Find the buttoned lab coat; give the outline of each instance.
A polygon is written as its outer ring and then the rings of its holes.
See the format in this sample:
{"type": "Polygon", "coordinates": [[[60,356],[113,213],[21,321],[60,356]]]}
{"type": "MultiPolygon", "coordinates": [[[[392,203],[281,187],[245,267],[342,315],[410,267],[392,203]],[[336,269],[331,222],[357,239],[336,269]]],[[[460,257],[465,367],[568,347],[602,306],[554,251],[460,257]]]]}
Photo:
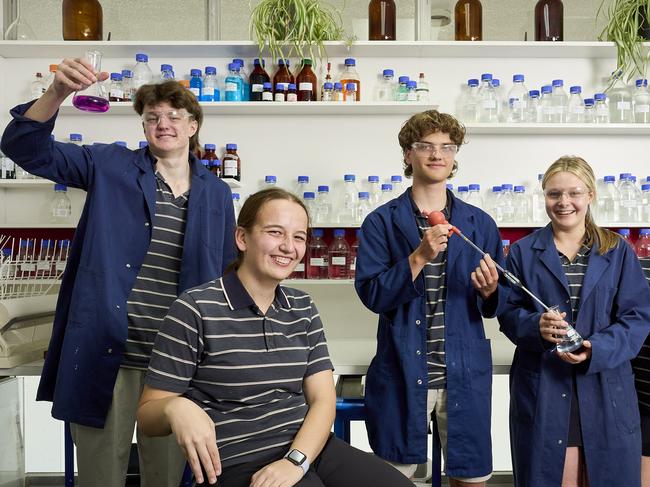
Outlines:
{"type": "MultiPolygon", "coordinates": [[[[514,288],[504,310],[499,317],[501,329],[517,347],[510,373],[511,402],[510,407],[511,445],[516,486],[525,487],[549,487],[561,485],[571,406],[572,373],[575,369],[584,451],[591,487],[608,486],[634,487],[640,485],[640,467],[641,445],[638,407],[630,360],[637,355],[650,329],[650,293],[637,258],[630,246],[620,240],[618,247],[600,256],[597,244],[592,248],[581,291],[580,307],[575,326],[580,335],[592,342],[592,358],[582,365],[570,365],[549,351],[553,345],[542,339],[539,330],[539,320],[543,309],[520,290],[514,288]]],[[[515,243],[511,248],[508,260],[508,268],[521,279],[522,283],[548,305],[558,305],[571,318],[570,295],[550,224],[515,243]]]]}
{"type": "MultiPolygon", "coordinates": [[[[379,314],[376,354],[369,367],[366,383],[366,423],[373,452],[387,460],[406,464],[423,463],[427,460],[427,380],[426,345],[427,329],[425,279],[422,271],[413,282],[407,257],[418,247],[421,239],[407,191],[370,214],[363,222],[357,259],[355,286],[361,301],[372,311],[379,314]]],[[[448,449],[446,472],[453,477],[474,477],[486,475],[492,471],[491,439],[490,434],[492,367],[490,342],[485,336],[482,317],[493,317],[505,301],[509,288],[501,281],[495,294],[484,302],[472,285],[470,275],[479,264],[481,255],[455,235],[449,238],[446,269],[447,291],[445,307],[445,339],[448,399],[448,449]]],[[[504,261],[501,248],[501,239],[495,223],[485,212],[453,197],[451,222],[500,263],[504,261]]]]}
{"type": "MultiPolygon", "coordinates": [[[[153,164],[155,160],[147,148],[133,151],[115,144],[102,144],[79,147],[73,144],[57,143],[50,140],[56,116],[43,124],[23,117],[31,103],[17,106],[11,112],[14,119],[5,130],[2,140],[2,151],[30,173],[86,191],[87,195],[82,215],[77,227],[59,293],[52,334],[36,399],[53,401],[52,414],[55,418],[93,427],[103,427],[111,401],[115,381],[122,359],[127,336],[127,300],[149,247],[156,206],[156,186],[153,164]]],[[[194,155],[190,155],[191,185],[178,291],[182,291],[220,276],[228,263],[236,256],[234,241],[234,215],[231,193],[227,185],[204,168],[194,155]]]]}

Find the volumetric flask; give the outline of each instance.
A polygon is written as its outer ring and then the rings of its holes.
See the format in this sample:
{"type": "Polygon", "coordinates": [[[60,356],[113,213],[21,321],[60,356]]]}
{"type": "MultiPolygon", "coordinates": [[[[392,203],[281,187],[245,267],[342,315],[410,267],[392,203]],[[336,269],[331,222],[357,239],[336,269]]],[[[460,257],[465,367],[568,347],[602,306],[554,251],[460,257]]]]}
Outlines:
{"type": "MultiPolygon", "coordinates": [[[[564,340],[556,345],[555,349],[553,351],[561,352],[562,353],[573,352],[577,350],[582,347],[583,343],[583,339],[573,326],[567,322],[566,330],[567,334],[563,336],[564,340]]],[[[549,308],[549,311],[558,314],[560,314],[559,306],[556,305],[549,308]]],[[[557,335],[556,338],[561,338],[561,335],[557,335]]]]}
{"type": "MultiPolygon", "coordinates": [[[[102,83],[98,81],[87,88],[76,92],[73,98],[73,105],[79,110],[91,112],[104,112],[108,111],[110,107],[109,98],[105,87],[102,83]]],[[[85,56],[90,62],[96,73],[101,72],[101,62],[102,52],[95,50],[85,52],[85,56]]]]}

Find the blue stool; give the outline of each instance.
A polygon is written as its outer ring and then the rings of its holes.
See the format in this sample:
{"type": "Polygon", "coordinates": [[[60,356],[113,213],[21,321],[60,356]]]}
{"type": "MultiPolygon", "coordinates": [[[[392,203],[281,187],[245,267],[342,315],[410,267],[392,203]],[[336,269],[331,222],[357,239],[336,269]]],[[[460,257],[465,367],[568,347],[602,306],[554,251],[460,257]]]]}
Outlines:
{"type": "Polygon", "coordinates": [[[334,423],[334,435],[350,444],[350,421],[365,421],[365,404],[363,398],[355,399],[351,399],[337,398],[336,405],[336,415],[334,423]]]}

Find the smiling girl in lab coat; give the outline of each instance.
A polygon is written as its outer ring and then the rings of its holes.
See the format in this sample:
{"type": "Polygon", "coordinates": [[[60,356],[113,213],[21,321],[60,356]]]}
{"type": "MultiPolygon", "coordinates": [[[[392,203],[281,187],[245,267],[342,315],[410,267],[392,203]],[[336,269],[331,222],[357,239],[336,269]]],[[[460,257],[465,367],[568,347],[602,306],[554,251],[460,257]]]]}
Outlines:
{"type": "Polygon", "coordinates": [[[505,309],[499,316],[501,329],[517,347],[510,373],[511,396],[510,413],[511,442],[515,485],[522,487],[622,486],[633,487],[640,485],[640,458],[641,444],[638,408],[630,360],[636,356],[650,328],[650,293],[637,258],[631,247],[612,232],[596,226],[590,208],[596,197],[594,172],[580,157],[562,157],[549,167],[542,182],[550,224],[515,243],[509,253],[508,268],[521,279],[522,283],[546,304],[559,306],[561,315],[547,312],[519,289],[513,289],[505,309]],[[566,333],[565,326],[568,321],[584,339],[583,347],[572,353],[560,353],[552,350],[566,333]]]}

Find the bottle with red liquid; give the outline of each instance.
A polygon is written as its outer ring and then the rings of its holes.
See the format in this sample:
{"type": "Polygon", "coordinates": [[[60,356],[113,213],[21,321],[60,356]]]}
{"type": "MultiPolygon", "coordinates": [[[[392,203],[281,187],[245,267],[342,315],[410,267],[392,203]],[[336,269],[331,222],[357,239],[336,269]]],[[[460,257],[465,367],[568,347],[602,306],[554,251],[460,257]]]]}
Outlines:
{"type": "Polygon", "coordinates": [[[278,90],[278,84],[282,84],[285,91],[289,84],[295,83],[295,79],[289,70],[290,63],[289,59],[278,59],[278,68],[274,75],[273,80],[273,85],[276,89],[276,93],[278,90]]]}
{"type": "Polygon", "coordinates": [[[249,77],[250,85],[251,86],[250,101],[263,101],[263,87],[264,83],[271,82],[270,77],[264,68],[265,64],[263,59],[254,59],[254,68],[249,77]]]}
{"type": "Polygon", "coordinates": [[[350,251],[349,277],[350,279],[354,279],[356,274],[356,262],[359,245],[359,241],[360,229],[357,229],[355,235],[356,233],[356,238],[354,242],[350,247],[350,251]]]}
{"type": "Polygon", "coordinates": [[[204,146],[204,152],[202,156],[202,159],[206,159],[210,161],[210,166],[212,166],[212,161],[213,161],[219,158],[216,154],[216,145],[214,144],[206,143],[204,146]]]}
{"type": "Polygon", "coordinates": [[[317,90],[318,84],[316,75],[312,69],[312,60],[308,58],[302,59],[302,68],[296,78],[296,83],[298,90],[298,101],[317,101],[317,90]]]}
{"type": "Polygon", "coordinates": [[[305,261],[307,257],[307,253],[305,253],[302,260],[297,264],[294,270],[290,276],[288,277],[291,279],[306,279],[305,261]]]}
{"type": "Polygon", "coordinates": [[[621,238],[623,240],[633,247],[634,249],[634,246],[630,240],[631,232],[629,228],[622,228],[617,231],[617,232],[621,238]]]}
{"type": "Polygon", "coordinates": [[[221,177],[224,179],[230,178],[239,181],[241,180],[241,160],[237,153],[237,144],[229,143],[231,144],[226,144],[226,152],[223,157],[222,166],[222,173],[221,177]]]}
{"type": "Polygon", "coordinates": [[[307,279],[328,279],[328,248],[322,238],[324,234],[323,229],[313,229],[312,234],[312,238],[308,244],[307,253],[307,279]]]}
{"type": "MultiPolygon", "coordinates": [[[[104,85],[100,82],[96,82],[86,88],[75,93],[72,102],[76,108],[83,111],[104,113],[109,110],[110,106],[109,98],[104,85]]],[[[101,70],[101,61],[102,53],[96,50],[86,51],[85,56],[90,62],[95,72],[100,74],[101,70]]]]}
{"type": "Polygon", "coordinates": [[[349,270],[350,248],[345,239],[345,229],[334,229],[334,239],[328,249],[328,274],[330,279],[349,279],[349,270]]]}
{"type": "Polygon", "coordinates": [[[650,258],[650,228],[645,228],[640,230],[639,234],[639,238],[636,244],[636,253],[639,258],[650,258]]]}
{"type": "Polygon", "coordinates": [[[502,247],[504,256],[507,257],[509,253],[510,249],[510,240],[506,239],[505,239],[503,240],[502,241],[502,247]]]}
{"type": "Polygon", "coordinates": [[[455,40],[460,41],[478,41],[482,40],[482,6],[479,0],[458,0],[455,6],[454,14],[455,20],[455,40]]]}
{"type": "Polygon", "coordinates": [[[563,5],[562,0],[538,0],[535,9],[535,41],[563,41],[563,5]]]}

